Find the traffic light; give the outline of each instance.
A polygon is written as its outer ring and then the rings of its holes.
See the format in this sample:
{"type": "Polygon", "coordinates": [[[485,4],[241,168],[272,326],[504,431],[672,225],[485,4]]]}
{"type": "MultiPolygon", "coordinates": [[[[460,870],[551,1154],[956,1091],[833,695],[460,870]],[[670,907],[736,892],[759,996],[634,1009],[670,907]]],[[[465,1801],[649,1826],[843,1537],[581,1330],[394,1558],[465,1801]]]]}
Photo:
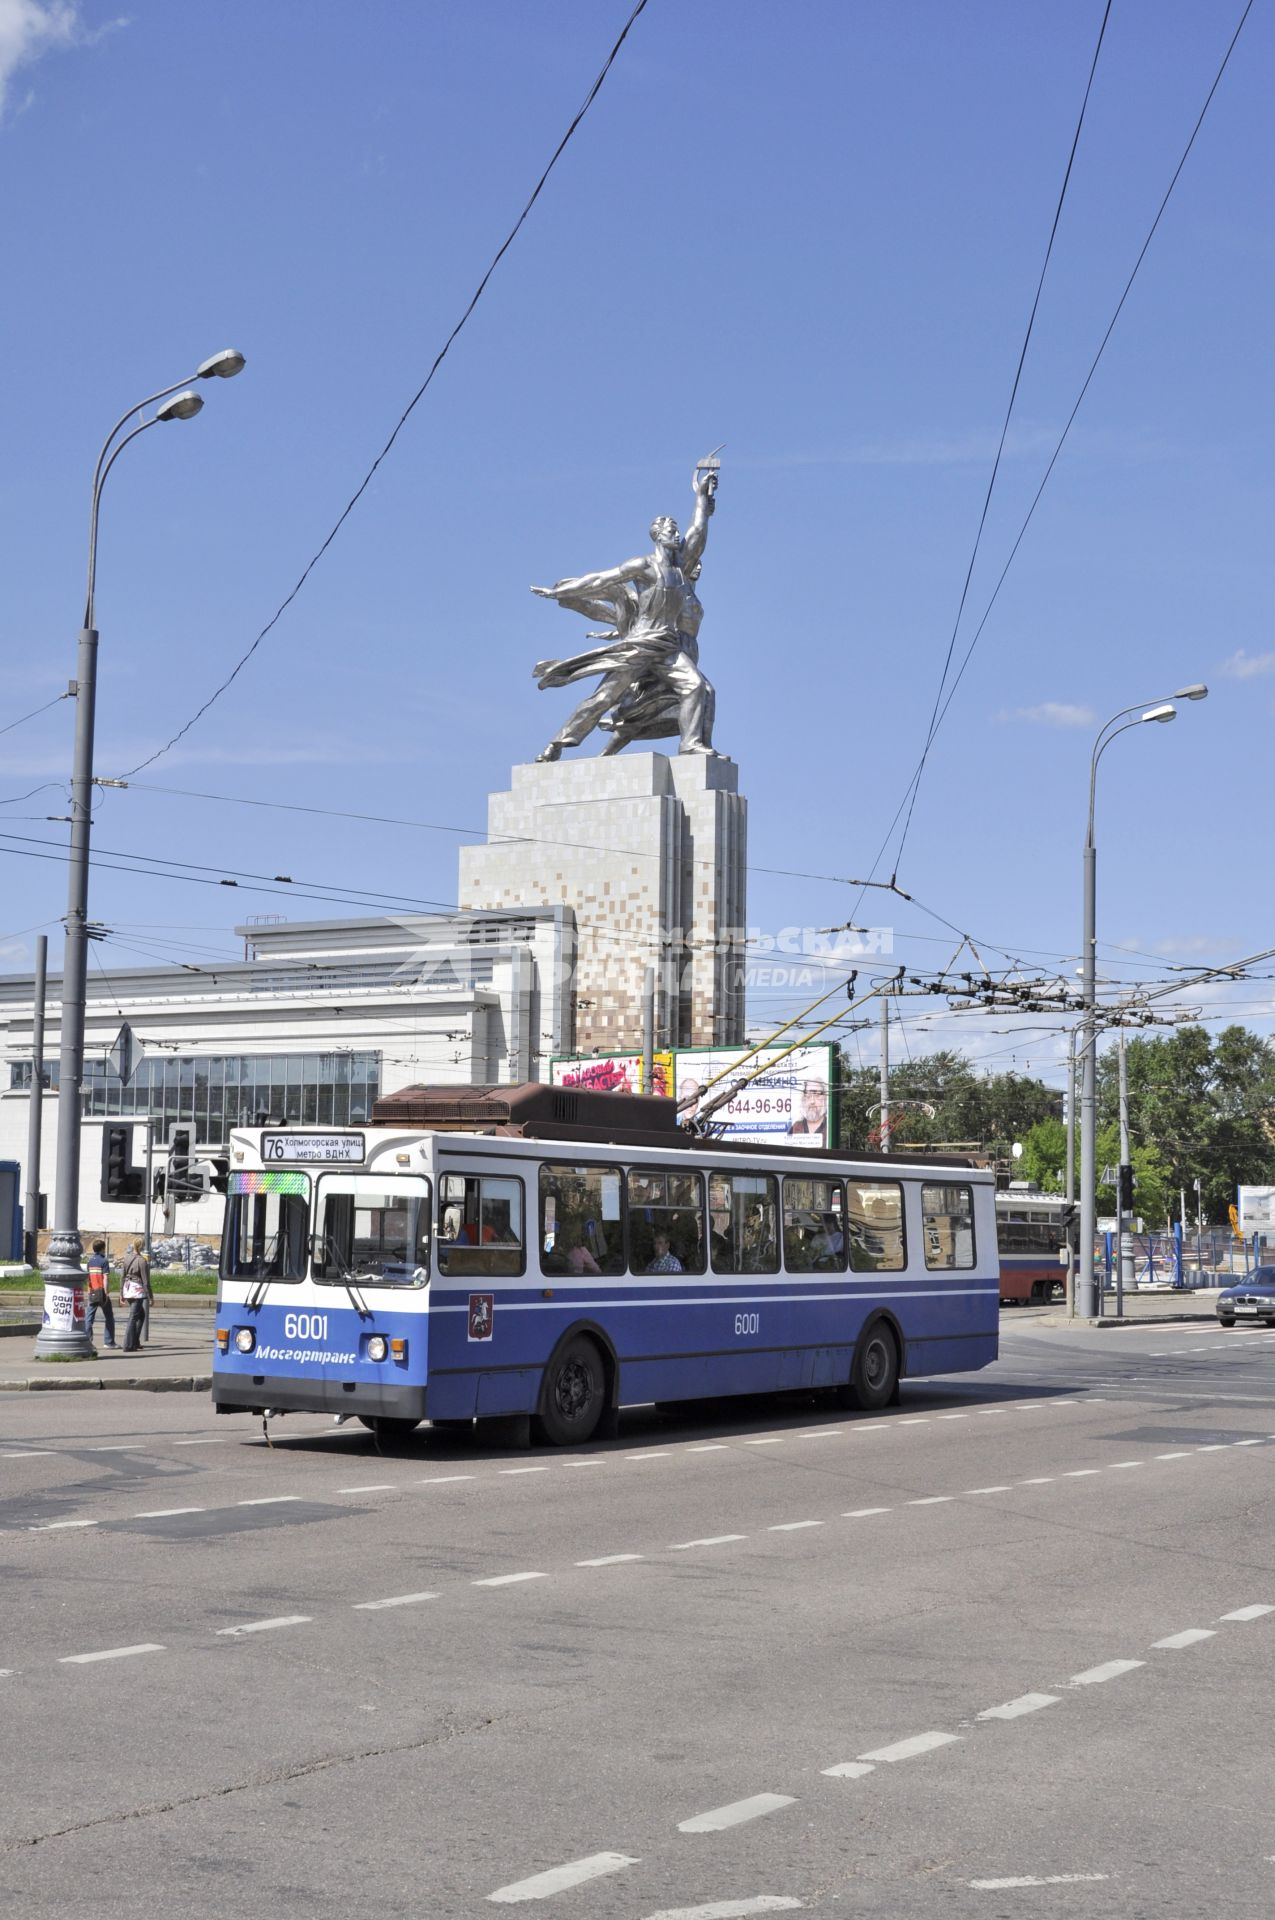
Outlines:
{"type": "Polygon", "coordinates": [[[207,1157],[201,1164],[206,1169],[209,1190],[223,1194],[227,1193],[230,1167],[228,1156],[213,1155],[207,1157]]]}
{"type": "Polygon", "coordinates": [[[186,1198],[198,1197],[203,1191],[203,1184],[194,1174],[192,1163],[194,1140],[193,1127],[176,1125],[170,1131],[169,1154],[164,1196],[174,1201],[186,1198]]]}
{"type": "Polygon", "coordinates": [[[100,1196],[102,1200],[122,1203],[139,1202],[144,1199],[144,1172],[132,1164],[132,1127],[128,1125],[107,1125],[102,1128],[102,1170],[100,1196]]]}
{"type": "Polygon", "coordinates": [[[1134,1210],[1134,1170],[1131,1164],[1123,1163],[1118,1168],[1119,1198],[1119,1209],[1122,1214],[1132,1214],[1134,1210]]]}

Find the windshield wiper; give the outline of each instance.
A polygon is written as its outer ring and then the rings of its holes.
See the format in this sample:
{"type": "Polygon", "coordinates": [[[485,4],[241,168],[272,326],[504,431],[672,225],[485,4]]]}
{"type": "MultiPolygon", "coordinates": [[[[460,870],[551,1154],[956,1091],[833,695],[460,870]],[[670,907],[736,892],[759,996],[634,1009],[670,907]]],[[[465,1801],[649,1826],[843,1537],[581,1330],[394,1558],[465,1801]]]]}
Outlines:
{"type": "Polygon", "coordinates": [[[357,1275],[345,1262],[331,1234],[325,1236],[324,1243],[328,1260],[336,1267],[339,1276],[360,1318],[371,1317],[370,1311],[364,1301],[356,1290],[356,1282],[377,1276],[357,1275]]]}

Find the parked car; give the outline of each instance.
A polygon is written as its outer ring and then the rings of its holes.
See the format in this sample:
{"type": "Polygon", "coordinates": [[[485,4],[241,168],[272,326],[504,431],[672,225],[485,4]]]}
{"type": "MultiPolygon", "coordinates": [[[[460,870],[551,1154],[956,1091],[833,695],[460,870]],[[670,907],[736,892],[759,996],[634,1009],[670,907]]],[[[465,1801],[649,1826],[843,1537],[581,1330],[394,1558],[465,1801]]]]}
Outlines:
{"type": "Polygon", "coordinates": [[[1217,1317],[1224,1327],[1235,1326],[1237,1319],[1260,1321],[1269,1327],[1275,1327],[1275,1266],[1259,1266],[1241,1282],[1225,1289],[1219,1294],[1216,1305],[1217,1317]]]}

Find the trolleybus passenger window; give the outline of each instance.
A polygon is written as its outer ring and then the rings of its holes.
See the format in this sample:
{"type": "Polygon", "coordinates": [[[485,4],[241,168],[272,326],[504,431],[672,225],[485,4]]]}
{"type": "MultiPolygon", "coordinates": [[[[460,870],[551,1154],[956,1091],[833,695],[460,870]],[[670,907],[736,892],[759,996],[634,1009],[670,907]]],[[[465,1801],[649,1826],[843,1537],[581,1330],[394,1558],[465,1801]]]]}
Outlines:
{"type": "Polygon", "coordinates": [[[219,1267],[223,1279],[298,1281],[305,1277],[309,1218],[309,1177],[301,1172],[235,1171],[229,1175],[225,1221],[219,1267]]]}
{"type": "Polygon", "coordinates": [[[621,1197],[622,1171],[617,1167],[543,1165],[540,1170],[541,1268],[547,1274],[622,1274],[625,1267],[621,1197]]]}
{"type": "Polygon", "coordinates": [[[854,1272],[902,1271],[907,1265],[902,1188],[898,1181],[850,1182],[847,1188],[847,1224],[851,1267],[854,1272]]]}
{"type": "Polygon", "coordinates": [[[314,1279],[339,1284],[350,1279],[366,1284],[423,1287],[429,1278],[430,1186],[421,1176],[384,1177],[372,1175],[324,1174],[318,1179],[313,1260],[314,1279]]]}
{"type": "Polygon", "coordinates": [[[450,1173],[441,1176],[437,1257],[439,1273],[453,1277],[518,1275],[524,1271],[523,1190],[522,1180],[487,1175],[473,1176],[450,1173]]]}
{"type": "Polygon", "coordinates": [[[789,1273],[842,1272],[846,1267],[843,1194],[840,1181],[786,1177],[784,1181],[784,1264],[789,1273]]]}
{"type": "Polygon", "coordinates": [[[972,1189],[969,1185],[946,1184],[925,1184],[922,1188],[922,1212],[926,1267],[938,1270],[961,1270],[974,1268],[975,1250],[972,1189]]]}
{"type": "Polygon", "coordinates": [[[646,1169],[629,1171],[627,1183],[630,1270],[635,1273],[703,1273],[705,1266],[704,1241],[704,1207],[702,1179],[697,1173],[646,1169]]]}
{"type": "Polygon", "coordinates": [[[774,1176],[716,1172],[709,1177],[710,1240],[713,1272],[778,1272],[779,1268],[777,1181],[774,1176]]]}

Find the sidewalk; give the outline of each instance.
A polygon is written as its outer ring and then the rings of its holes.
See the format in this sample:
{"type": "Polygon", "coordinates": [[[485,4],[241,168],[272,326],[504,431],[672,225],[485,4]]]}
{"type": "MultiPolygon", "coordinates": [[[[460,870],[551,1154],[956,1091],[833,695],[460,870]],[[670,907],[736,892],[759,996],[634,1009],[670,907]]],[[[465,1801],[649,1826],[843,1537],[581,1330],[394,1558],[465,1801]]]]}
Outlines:
{"type": "Polygon", "coordinates": [[[151,1340],[136,1353],[102,1349],[98,1327],[98,1359],[85,1361],[39,1361],[32,1356],[37,1322],[28,1336],[14,1335],[0,1342],[0,1392],[136,1390],[155,1392],[209,1392],[211,1385],[211,1323],[207,1331],[193,1317],[189,1324],[174,1324],[168,1314],[152,1313],[151,1340]]]}

